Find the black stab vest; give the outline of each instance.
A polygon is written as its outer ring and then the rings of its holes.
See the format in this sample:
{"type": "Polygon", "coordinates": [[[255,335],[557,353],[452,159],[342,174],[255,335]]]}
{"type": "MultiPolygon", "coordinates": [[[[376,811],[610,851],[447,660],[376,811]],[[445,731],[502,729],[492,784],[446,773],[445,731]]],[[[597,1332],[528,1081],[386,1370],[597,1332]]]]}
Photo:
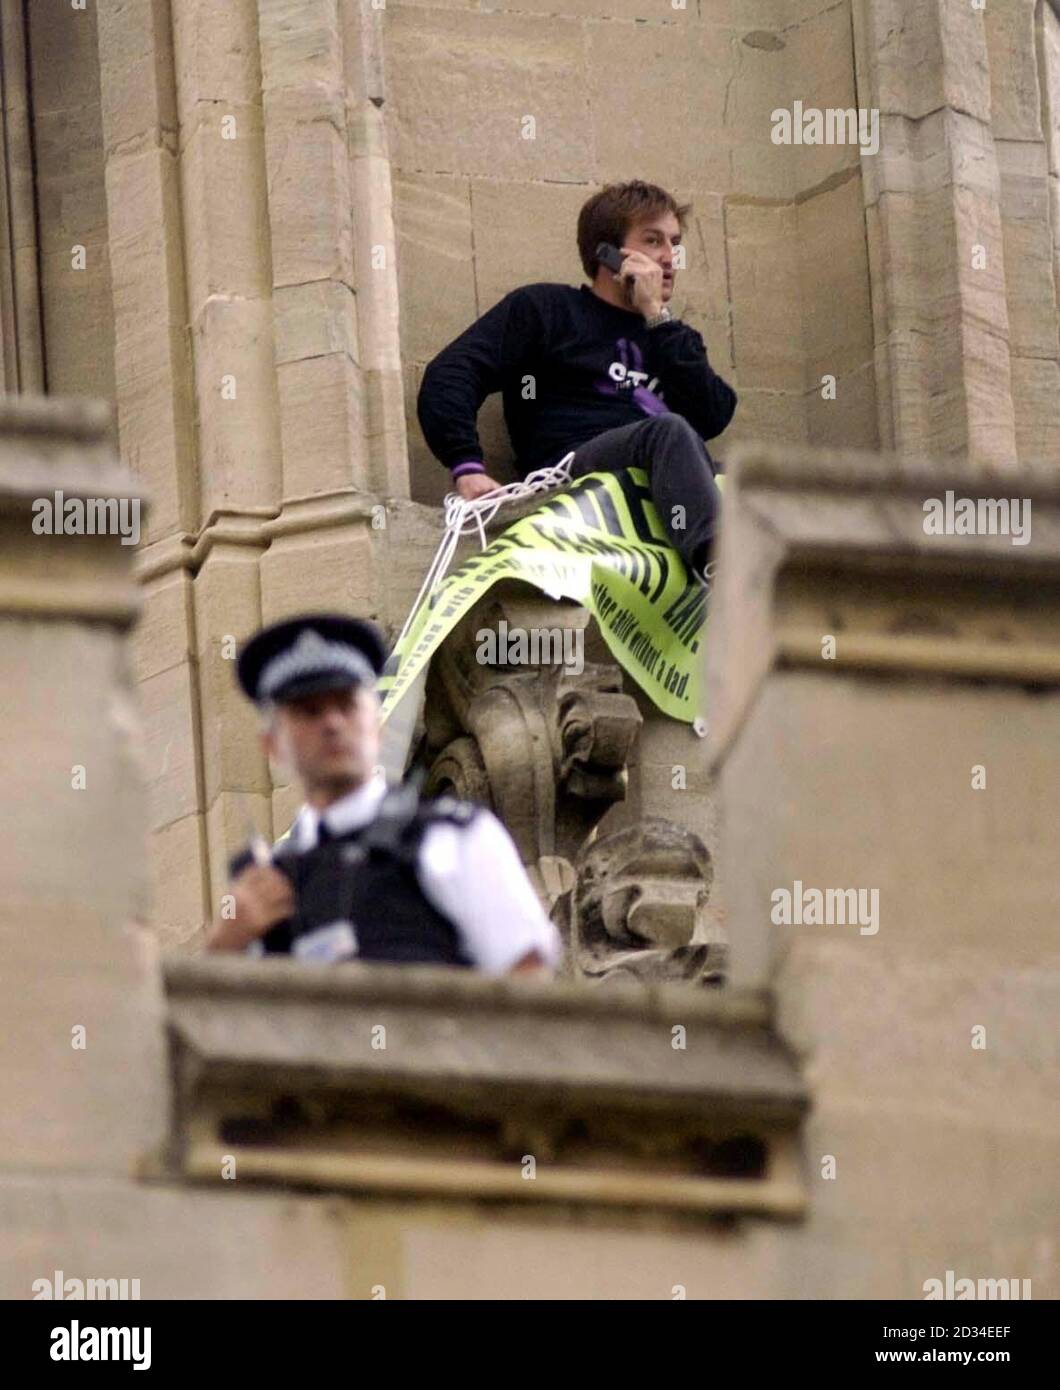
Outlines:
{"type": "MultiPolygon", "coordinates": [[[[273,862],[293,883],[297,910],[294,917],[273,927],[261,938],[266,954],[290,954],[296,938],[335,922],[349,921],[357,940],[356,960],[472,967],[473,963],[464,953],[457,928],[424,895],[416,871],[421,843],[430,825],[444,822],[467,827],[479,808],[449,796],[421,801],[413,787],[403,785],[389,788],[373,821],[303,852],[281,840],[273,853],[273,862]]],[[[240,855],[232,864],[234,874],[250,856],[240,855]]]]}

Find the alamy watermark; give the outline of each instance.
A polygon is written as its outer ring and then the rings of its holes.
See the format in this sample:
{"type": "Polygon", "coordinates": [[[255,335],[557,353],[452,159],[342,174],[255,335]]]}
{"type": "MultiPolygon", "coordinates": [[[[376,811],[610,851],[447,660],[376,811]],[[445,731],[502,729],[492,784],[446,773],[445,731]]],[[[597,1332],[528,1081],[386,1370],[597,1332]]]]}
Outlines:
{"type": "Polygon", "coordinates": [[[77,1320],[72,1320],[69,1327],[59,1326],[52,1328],[50,1358],[54,1361],[130,1361],[136,1371],[150,1369],[152,1363],[151,1344],[153,1330],[149,1327],[82,1327],[77,1320]]]}
{"type": "Polygon", "coordinates": [[[771,891],[771,921],[777,925],[859,925],[860,935],[875,935],[879,929],[879,889],[851,888],[806,889],[801,880],[795,880],[792,889],[780,888],[771,891]]]}
{"type": "Polygon", "coordinates": [[[957,497],[951,489],[941,498],[929,498],[923,504],[924,515],[923,528],[926,535],[1010,535],[1013,545],[1026,545],[1031,541],[1032,503],[1031,498],[979,498],[957,497]]]}
{"type": "Polygon", "coordinates": [[[879,152],[879,110],[858,108],[820,108],[804,106],[801,100],[796,100],[791,110],[779,107],[771,112],[771,141],[777,145],[830,145],[857,144],[865,155],[873,155],[879,152]]]}
{"type": "Polygon", "coordinates": [[[56,1270],[50,1278],[42,1277],[32,1282],[33,1300],[64,1300],[68,1301],[85,1300],[140,1300],[140,1278],[89,1278],[84,1280],[65,1277],[63,1270],[56,1270]]]}
{"type": "Polygon", "coordinates": [[[36,535],[120,535],[122,545],[138,545],[140,538],[141,498],[100,498],[66,497],[61,490],[56,490],[52,497],[36,498],[32,504],[33,518],[31,529],[36,535]]]}
{"type": "Polygon", "coordinates": [[[478,630],[475,635],[477,644],[476,659],[480,664],[509,666],[516,665],[561,665],[573,674],[580,674],[584,669],[584,630],[580,628],[509,628],[506,620],[501,619],[496,630],[488,628],[478,630]]]}
{"type": "Polygon", "coordinates": [[[1031,1300],[1031,1280],[1014,1278],[955,1278],[954,1270],[946,1270],[944,1280],[936,1277],[925,1280],[922,1285],[925,1301],[938,1300],[1031,1300]]]}

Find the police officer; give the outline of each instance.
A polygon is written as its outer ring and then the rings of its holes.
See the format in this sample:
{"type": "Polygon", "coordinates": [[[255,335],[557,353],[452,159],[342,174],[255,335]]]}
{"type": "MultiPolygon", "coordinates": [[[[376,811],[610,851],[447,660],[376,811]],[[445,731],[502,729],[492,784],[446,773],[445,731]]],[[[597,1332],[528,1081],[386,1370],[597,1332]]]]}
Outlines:
{"type": "Polygon", "coordinates": [[[218,919],[207,938],[207,949],[288,955],[324,961],[367,960],[473,967],[491,974],[553,968],[560,954],[558,932],[543,912],[508,833],[491,811],[450,797],[424,800],[410,783],[389,787],[375,770],[379,753],[379,701],[374,686],[386,658],[381,634],[372,623],[327,613],[297,618],[263,628],[242,649],[236,667],[241,688],[263,714],[263,743],[270,758],[294,771],[307,798],[287,837],[270,851],[264,840],[232,861],[234,916],[218,919]]]}

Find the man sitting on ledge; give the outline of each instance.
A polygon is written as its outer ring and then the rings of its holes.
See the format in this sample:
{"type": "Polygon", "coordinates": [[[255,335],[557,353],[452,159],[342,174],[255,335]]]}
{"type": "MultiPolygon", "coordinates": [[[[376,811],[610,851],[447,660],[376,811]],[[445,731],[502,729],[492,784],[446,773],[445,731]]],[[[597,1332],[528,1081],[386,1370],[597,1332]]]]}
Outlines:
{"type": "Polygon", "coordinates": [[[672,544],[689,568],[705,579],[721,494],[714,480],[717,469],[703,442],[723,432],[734,414],[737,394],[710,366],[701,334],[674,317],[668,307],[675,283],[675,255],[689,209],[656,185],[635,181],[608,186],[588,200],[579,213],[577,237],[580,258],[591,286],[536,283],[513,290],[444,349],[427,365],[418,398],[418,417],[429,448],[449,468],[459,495],[469,500],[501,486],[488,475],[476,428],[477,413],[487,395],[502,390],[505,419],[520,475],[557,462],[573,449],[572,477],[635,466],[648,471],[652,496],[672,544]],[[618,272],[600,260],[601,243],[618,272]]]}
{"type": "Polygon", "coordinates": [[[386,658],[382,636],[372,624],[336,614],[292,619],[263,629],[246,644],[236,665],[240,686],[263,714],[263,743],[270,757],[294,770],[307,797],[288,838],[270,851],[263,839],[232,861],[231,913],[222,912],[206,940],[207,950],[289,954],[316,961],[360,960],[473,967],[490,974],[553,969],[561,951],[558,933],[541,908],[509,835],[487,809],[449,797],[423,801],[409,784],[390,788],[374,771],[379,759],[379,702],[373,686],[386,658]]]}

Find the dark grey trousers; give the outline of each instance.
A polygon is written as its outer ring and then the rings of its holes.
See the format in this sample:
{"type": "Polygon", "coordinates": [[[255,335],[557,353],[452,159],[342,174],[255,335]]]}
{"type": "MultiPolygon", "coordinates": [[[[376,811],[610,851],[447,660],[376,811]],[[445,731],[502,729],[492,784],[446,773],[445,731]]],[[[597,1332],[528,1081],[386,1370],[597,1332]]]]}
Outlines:
{"type": "Polygon", "coordinates": [[[606,431],[577,447],[571,468],[573,479],[597,471],[617,471],[633,465],[648,472],[651,494],[672,543],[687,565],[701,571],[708,560],[720,506],[720,492],[714,480],[716,469],[703,441],[683,417],[670,412],[606,431]]]}

